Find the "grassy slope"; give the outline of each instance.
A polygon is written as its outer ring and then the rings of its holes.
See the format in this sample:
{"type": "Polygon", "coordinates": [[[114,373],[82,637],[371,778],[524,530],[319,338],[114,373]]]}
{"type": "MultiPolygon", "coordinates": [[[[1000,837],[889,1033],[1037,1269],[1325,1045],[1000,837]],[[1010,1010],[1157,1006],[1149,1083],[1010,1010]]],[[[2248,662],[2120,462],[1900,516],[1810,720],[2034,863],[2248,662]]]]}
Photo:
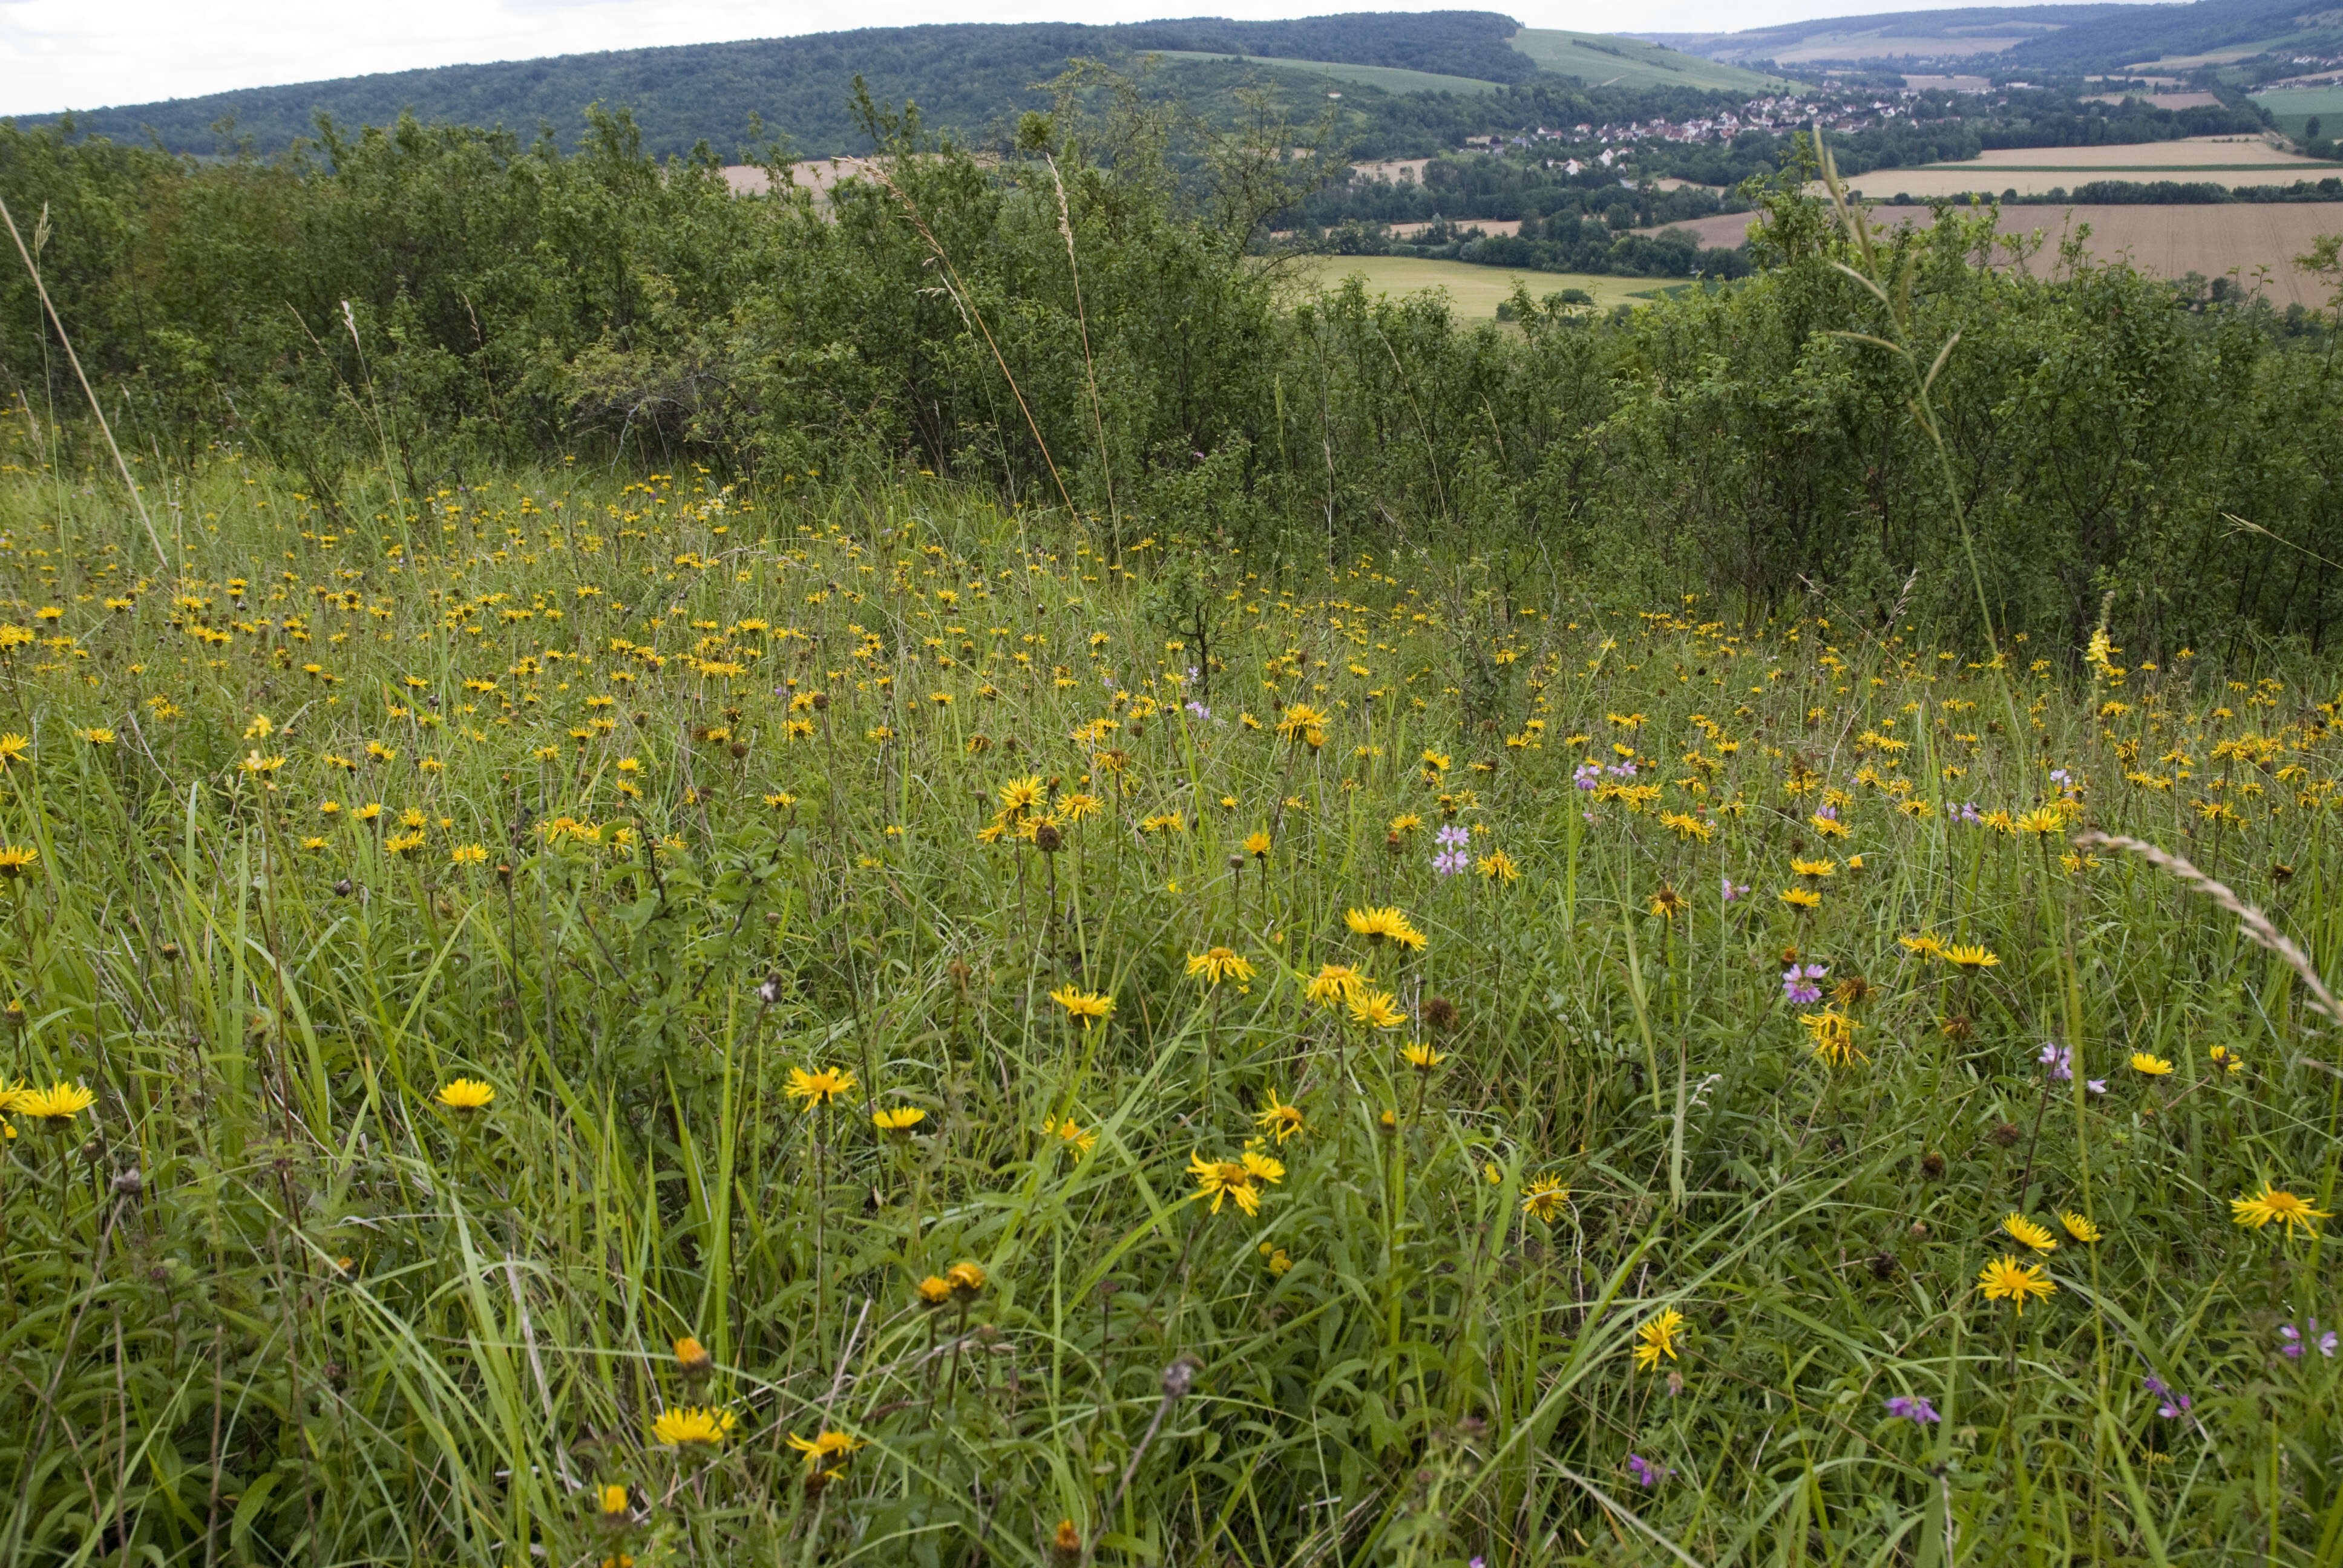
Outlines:
{"type": "Polygon", "coordinates": [[[1780,87],[1783,80],[1621,35],[1597,35],[1554,29],[1526,28],[1512,36],[1512,46],[1535,61],[1541,69],[1578,77],[1592,86],[1613,84],[1627,87],[1674,86],[1758,93],[1780,87]]]}

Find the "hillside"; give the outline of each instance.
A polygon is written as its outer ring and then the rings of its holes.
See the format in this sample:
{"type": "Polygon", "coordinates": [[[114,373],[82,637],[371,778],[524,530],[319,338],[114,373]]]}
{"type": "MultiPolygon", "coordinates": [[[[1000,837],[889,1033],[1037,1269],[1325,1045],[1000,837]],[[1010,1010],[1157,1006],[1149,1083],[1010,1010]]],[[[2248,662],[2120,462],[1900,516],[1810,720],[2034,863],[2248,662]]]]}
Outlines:
{"type": "Polygon", "coordinates": [[[1720,34],[1647,34],[1641,36],[1724,63],[1771,62],[1785,66],[1851,64],[1914,65],[1990,61],[2010,69],[2056,75],[2104,72],[2152,62],[2176,70],[2218,65],[2276,50],[2331,53],[2343,48],[2343,29],[2335,13],[2296,0],[2194,0],[2194,4],[2096,4],[1966,8],[1843,16],[1720,34]]]}
{"type": "Polygon", "coordinates": [[[1785,85],[1782,78],[1745,70],[1665,45],[1630,38],[1552,29],[1524,28],[1509,40],[1513,48],[1533,60],[1541,70],[1580,78],[1589,85],[1614,85],[1634,88],[1665,86],[1753,93],[1773,92],[1785,85]]]}
{"type": "Polygon", "coordinates": [[[1409,15],[1357,14],[1261,23],[1204,18],[1117,25],[953,24],[622,51],[441,67],[230,92],[154,104],[75,110],[78,132],[140,142],[151,133],[170,149],[210,154],[223,146],[216,126],[226,122],[265,154],[310,134],[319,112],[351,124],[387,124],[407,110],[425,122],[503,126],[527,135],[548,125],[564,143],[573,140],[588,104],[631,108],[648,151],[681,154],[703,137],[723,155],[746,142],[752,114],[802,155],[861,149],[847,107],[852,77],[860,73],[879,98],[918,102],[930,125],[974,135],[1048,101],[1036,88],[1081,56],[1126,60],[1161,50],[1197,63],[1239,55],[1259,60],[1292,60],[1311,73],[1364,66],[1377,87],[1407,93],[1433,85],[1413,75],[1465,79],[1463,85],[1522,83],[1537,75],[1539,62],[1507,43],[1520,25],[1493,12],[1442,12],[1409,15]]]}
{"type": "Polygon", "coordinates": [[[2159,7],[2107,4],[2079,4],[1948,9],[1832,17],[1725,33],[1638,35],[1690,54],[1725,63],[1768,61],[1784,65],[1876,62],[1946,61],[2004,54],[2071,28],[2159,7]]]}

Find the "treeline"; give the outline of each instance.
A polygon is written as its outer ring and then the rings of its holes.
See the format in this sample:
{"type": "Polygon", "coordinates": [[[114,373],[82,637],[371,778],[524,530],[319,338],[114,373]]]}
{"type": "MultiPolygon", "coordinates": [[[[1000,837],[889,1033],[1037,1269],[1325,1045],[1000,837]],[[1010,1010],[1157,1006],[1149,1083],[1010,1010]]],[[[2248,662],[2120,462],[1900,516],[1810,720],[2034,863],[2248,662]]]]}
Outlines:
{"type": "MultiPolygon", "coordinates": [[[[1265,553],[1470,545],[1511,575],[1647,603],[1663,591],[1710,591],[1753,610],[1795,598],[1859,631],[1891,612],[1973,617],[1974,595],[1936,451],[1914,428],[1903,367],[1839,332],[1892,333],[1875,301],[1829,264],[1847,251],[1793,168],[1765,196],[1755,278],[1611,319],[1519,297],[1513,324],[1463,326],[1440,299],[1313,295],[1248,249],[1264,217],[1300,194],[1283,138],[1179,148],[1178,126],[1134,94],[1101,117],[1031,118],[997,165],[926,145],[914,126],[868,116],[893,158],[887,181],[846,186],[824,211],[804,196],[735,199],[706,164],[653,162],[615,116],[576,155],[491,134],[407,126],[339,136],[302,161],[196,163],[118,146],[0,131],[0,191],[24,226],[45,208],[45,276],[124,443],[149,464],[192,461],[219,438],[302,474],[357,549],[386,542],[360,485],[420,498],[493,462],[579,457],[668,468],[691,461],[772,493],[920,469],[1167,538],[1238,537],[1265,553]],[[1167,148],[1197,160],[1202,182],[1173,177],[1167,148]]],[[[2032,277],[1982,267],[1991,220],[1980,213],[1897,237],[1922,353],[1960,333],[1934,390],[1994,613],[2053,658],[2078,646],[2110,588],[2139,656],[2226,637],[2329,638],[2343,613],[2343,381],[2326,343],[2289,347],[2252,307],[2194,300],[2124,267],[2074,264],[2032,277]]],[[[102,477],[103,448],[72,415],[80,393],[20,267],[0,273],[0,392],[28,403],[67,467],[102,477]]]]}

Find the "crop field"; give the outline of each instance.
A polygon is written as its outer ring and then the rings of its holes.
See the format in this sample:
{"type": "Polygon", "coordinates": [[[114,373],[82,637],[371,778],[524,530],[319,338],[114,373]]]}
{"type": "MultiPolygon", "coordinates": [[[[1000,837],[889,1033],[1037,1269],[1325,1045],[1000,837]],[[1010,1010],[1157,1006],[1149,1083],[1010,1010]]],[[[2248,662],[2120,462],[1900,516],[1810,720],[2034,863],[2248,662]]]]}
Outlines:
{"type": "Polygon", "coordinates": [[[2306,134],[2307,120],[2313,116],[2322,117],[2324,133],[2332,136],[2343,127],[2343,87],[2324,86],[2272,90],[2254,95],[2254,101],[2276,116],[2279,127],[2291,136],[2299,137],[2306,134]]]}
{"type": "MultiPolygon", "coordinates": [[[[2069,224],[2091,226],[2087,252],[2101,262],[2126,256],[2142,270],[2176,280],[2193,271],[2211,279],[2235,271],[2244,284],[2257,286],[2279,309],[2297,303],[2316,309],[2328,305],[2327,287],[2294,265],[2320,234],[2343,233],[2343,201],[2199,206],[2117,205],[2015,206],[2003,209],[2000,226],[2005,234],[2042,234],[2046,241],[2036,269],[2055,260],[2058,245],[2069,224]]],[[[1703,246],[1732,246],[1744,242],[1753,216],[1722,215],[1674,226],[1697,236],[1703,246]]],[[[1875,221],[1889,225],[1931,223],[1934,212],[1926,206],[1882,205],[1872,209],[1875,221]]]]}
{"type": "Polygon", "coordinates": [[[1882,200],[1901,193],[1923,199],[1983,191],[1996,195],[2012,188],[2023,195],[2042,195],[2099,179],[2146,181],[2168,180],[2230,186],[2276,185],[2325,177],[2343,171],[2342,166],[2275,149],[2255,138],[2195,138],[2183,141],[2081,148],[1993,150],[1972,161],[1879,170],[1845,177],[1847,187],[1856,194],[1882,200]]]}
{"type": "Polygon", "coordinates": [[[2331,1267],[2339,1091],[2310,960],[2340,937],[2328,827],[2343,764],[2328,682],[2194,656],[2136,666],[2103,637],[2078,674],[2043,646],[1973,658],[1836,612],[1748,621],[1694,596],[1641,611],[1460,551],[1252,557],[1198,536],[1032,513],[934,484],[841,487],[812,465],[748,487],[703,474],[503,471],[417,496],[378,471],[325,508],[298,482],[227,447],[130,500],[97,477],[47,470],[25,418],[0,495],[8,1141],[0,1165],[7,1561],[734,1562],[1787,1562],[1817,1538],[1840,1560],[2025,1562],[2096,1544],[2115,1559],[2320,1561],[2343,1532],[2331,1267]],[[2168,870],[2091,829],[2185,850],[2202,870],[2168,870]]]}
{"type": "Polygon", "coordinates": [[[1459,317],[1467,320],[1493,318],[1498,305],[1510,299],[1517,278],[1526,283],[1534,300],[1566,288],[1582,288],[1604,308],[1622,304],[1644,304],[1654,299],[1670,280],[1504,269],[1463,262],[1399,256],[1331,256],[1307,258],[1302,274],[1313,286],[1330,286],[1353,275],[1364,280],[1371,293],[1403,295],[1440,288],[1448,294],[1459,317]]]}

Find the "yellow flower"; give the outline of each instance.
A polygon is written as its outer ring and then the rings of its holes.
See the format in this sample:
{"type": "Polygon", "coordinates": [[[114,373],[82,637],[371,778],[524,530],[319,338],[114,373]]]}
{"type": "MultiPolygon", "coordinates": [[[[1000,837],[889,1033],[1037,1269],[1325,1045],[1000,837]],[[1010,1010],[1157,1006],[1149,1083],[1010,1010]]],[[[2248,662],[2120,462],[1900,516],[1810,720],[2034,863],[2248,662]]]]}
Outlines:
{"type": "Polygon", "coordinates": [[[1821,900],[1818,893],[1804,888],[1794,888],[1781,890],[1778,895],[1781,901],[1803,912],[1811,912],[1819,907],[1821,900]]]}
{"type": "Polygon", "coordinates": [[[486,1108],[495,1098],[495,1090],[484,1081],[458,1077],[441,1088],[436,1097],[440,1105],[461,1113],[470,1113],[486,1108]]]}
{"type": "Polygon", "coordinates": [[[1835,1010],[1827,1010],[1818,1014],[1801,1014],[1801,1021],[1809,1033],[1815,1053],[1827,1063],[1838,1066],[1849,1066],[1855,1060],[1868,1060],[1867,1056],[1854,1045],[1854,1035],[1862,1026],[1850,1017],[1835,1010]]]}
{"type": "Polygon", "coordinates": [[[2056,1249],[2058,1243],[2046,1228],[2016,1212],[2012,1212],[2005,1220],[2002,1227],[2010,1236],[2036,1252],[2046,1253],[2056,1249]]]}
{"type": "Polygon", "coordinates": [[[1670,1360],[1678,1359],[1678,1339],[1684,1331],[1684,1318],[1676,1309],[1667,1309],[1637,1328],[1633,1364],[1639,1370],[1653,1370],[1664,1356],[1670,1360]]]}
{"type": "Polygon", "coordinates": [[[787,1436],[789,1446],[807,1455],[807,1466],[809,1472],[828,1468],[830,1460],[849,1455],[864,1445],[864,1440],[854,1439],[842,1432],[821,1430],[810,1441],[791,1433],[787,1436]]]}
{"type": "Polygon", "coordinates": [[[1897,938],[1899,944],[1922,958],[1943,958],[1947,950],[1941,940],[1929,933],[1922,932],[1897,938]]]}
{"type": "Polygon", "coordinates": [[[116,743],[116,733],[108,727],[95,727],[88,729],[77,729],[74,733],[87,743],[98,745],[110,745],[116,743]]]}
{"type": "Polygon", "coordinates": [[[2014,1256],[2006,1256],[1987,1263],[1980,1272],[1977,1282],[1986,1300],[2010,1300],[2020,1316],[2029,1299],[2047,1298],[2058,1289],[2040,1265],[2021,1266],[2014,1256]]]}
{"type": "Polygon", "coordinates": [[[1810,879],[1822,879],[1834,875],[1837,869],[1836,861],[1829,859],[1812,860],[1793,857],[1792,869],[1795,874],[1810,879]]]}
{"type": "Polygon", "coordinates": [[[1097,993],[1081,991],[1071,983],[1049,992],[1050,998],[1065,1009],[1071,1020],[1078,1022],[1086,1030],[1095,1022],[1106,1020],[1113,1012],[1114,1003],[1111,998],[1097,993]]]}
{"type": "Polygon", "coordinates": [[[1322,732],[1327,719],[1324,714],[1307,704],[1297,703],[1286,709],[1281,717],[1276,728],[1279,734],[1289,740],[1298,738],[1305,738],[1312,731],[1322,732]]]}
{"type": "Polygon", "coordinates": [[[1044,1135],[1057,1137],[1065,1144],[1073,1148],[1078,1157],[1090,1151],[1097,1142],[1098,1135],[1095,1131],[1085,1131],[1070,1116],[1058,1122],[1045,1121],[1041,1130],[1044,1135]]]}
{"type": "Polygon", "coordinates": [[[1189,955],[1185,972],[1192,978],[1202,978],[1210,984],[1216,985],[1228,979],[1249,981],[1255,972],[1250,962],[1227,947],[1215,945],[1201,954],[1189,955]]]}
{"type": "Polygon", "coordinates": [[[2174,1064],[2169,1060],[2144,1052],[2134,1052],[2129,1059],[2129,1065],[2137,1071],[2146,1076],[2159,1077],[2170,1075],[2174,1070],[2174,1064]]]}
{"type": "Polygon", "coordinates": [[[907,1133],[927,1117],[927,1111],[916,1107],[898,1106],[873,1111],[871,1119],[874,1126],[880,1131],[890,1133],[907,1133]]]}
{"type": "Polygon", "coordinates": [[[1282,1102],[1275,1090],[1271,1090],[1264,1109],[1255,1114],[1253,1120],[1281,1145],[1291,1137],[1304,1132],[1306,1129],[1303,1116],[1297,1106],[1282,1102]]]}
{"type": "Polygon", "coordinates": [[[628,1491],[624,1485],[613,1483],[598,1488],[598,1505],[600,1512],[608,1517],[627,1513],[630,1507],[628,1491]]]}
{"type": "Polygon", "coordinates": [[[827,1068],[812,1071],[792,1067],[785,1091],[788,1098],[804,1102],[809,1109],[830,1103],[854,1089],[856,1081],[851,1071],[827,1068]]]}
{"type": "Polygon", "coordinates": [[[1391,835],[1405,837],[1419,831],[1423,825],[1421,817],[1417,813],[1408,812],[1394,818],[1388,823],[1388,830],[1391,835]]]}
{"type": "Polygon", "coordinates": [[[661,1413],[651,1425],[650,1439],[659,1444],[677,1447],[694,1445],[716,1446],[723,1442],[737,1426],[737,1418],[729,1411],[699,1407],[674,1407],[661,1413]]]}
{"type": "Polygon", "coordinates": [[[1551,1225],[1569,1197],[1569,1190],[1555,1177],[1544,1176],[1532,1180],[1524,1192],[1521,1202],[1523,1212],[1551,1225]]]}
{"type": "Polygon", "coordinates": [[[1307,982],[1307,996],[1312,1002],[1330,1008],[1340,1006],[1364,985],[1364,978],[1353,967],[1329,963],[1322,965],[1320,973],[1307,982]]]}
{"type": "Polygon", "coordinates": [[[1397,1027],[1406,1021],[1406,1013],[1397,1006],[1392,992],[1367,990],[1363,985],[1351,991],[1348,1002],[1348,1012],[1352,1020],[1370,1028],[1385,1029],[1397,1027]]]}
{"type": "Polygon", "coordinates": [[[998,791],[1003,817],[1012,819],[1021,816],[1037,809],[1043,799],[1043,784],[1038,774],[1011,780],[998,791]]]}
{"type": "Polygon", "coordinates": [[[1427,946],[1427,939],[1413,926],[1407,916],[1396,907],[1370,908],[1347,910],[1344,921],[1350,930],[1373,943],[1390,942],[1411,950],[1421,951],[1427,946]]]}
{"type": "Polygon", "coordinates": [[[679,1368],[687,1376],[698,1377],[711,1371],[713,1363],[711,1355],[695,1336],[686,1335],[673,1341],[673,1352],[679,1368]]]}
{"type": "Polygon", "coordinates": [[[1502,883],[1510,883],[1518,879],[1520,874],[1517,865],[1503,849],[1493,849],[1477,861],[1476,868],[1485,879],[1502,883]]]}
{"type": "Polygon", "coordinates": [[[946,1270],[944,1277],[956,1294],[971,1298],[981,1292],[987,1282],[987,1274],[982,1267],[972,1261],[964,1260],[955,1263],[946,1270]]]}
{"type": "Polygon", "coordinates": [[[0,733],[0,772],[15,763],[28,760],[30,742],[26,736],[15,732],[0,733]]]}
{"type": "Polygon", "coordinates": [[[2061,1223],[2072,1239],[2085,1244],[2094,1243],[2102,1239],[2102,1230],[2084,1215],[2063,1211],[2060,1215],[2061,1223]]]}
{"type": "Polygon", "coordinates": [[[1270,834],[1257,830],[1249,835],[1242,843],[1244,851],[1257,859],[1265,859],[1271,852],[1272,845],[1270,834]]]}
{"type": "Polygon", "coordinates": [[[2240,1056],[2233,1050],[2223,1045],[2217,1044],[2210,1047],[2208,1052],[2209,1060],[2228,1073],[2241,1072],[2245,1065],[2240,1056]]]}
{"type": "Polygon", "coordinates": [[[1219,1214],[1224,1201],[1232,1201],[1247,1216],[1258,1214],[1261,1195],[1253,1173],[1243,1161],[1205,1161],[1192,1150],[1188,1172],[1197,1184],[1196,1201],[1210,1200],[1212,1213],[1219,1214]]]}
{"type": "Polygon", "coordinates": [[[477,843],[455,848],[450,854],[451,863],[461,866],[481,864],[487,859],[487,851],[484,846],[477,843]]]}
{"type": "Polygon", "coordinates": [[[2001,961],[1998,957],[1980,945],[1971,944],[1956,944],[1946,949],[1942,956],[1956,967],[1971,971],[1998,966],[2001,961]]]}
{"type": "Polygon", "coordinates": [[[35,1120],[63,1125],[93,1104],[96,1097],[91,1090],[76,1085],[59,1083],[47,1090],[23,1089],[13,1091],[13,1104],[0,1107],[35,1120]]]}
{"type": "Polygon", "coordinates": [[[2013,825],[2017,831],[2046,836],[2062,832],[2065,824],[2063,814],[2054,808],[2037,808],[2016,818],[2013,825]]]}
{"type": "Polygon", "coordinates": [[[1445,1055],[1426,1043],[1413,1042],[1403,1047],[1401,1053],[1406,1063],[1418,1071],[1428,1073],[1435,1070],[1446,1060],[1445,1055]]]}
{"type": "Polygon", "coordinates": [[[920,1280],[914,1288],[922,1304],[930,1307],[940,1306],[949,1302],[952,1293],[952,1286],[949,1281],[940,1276],[930,1275],[920,1280]]]}
{"type": "Polygon", "coordinates": [[[0,877],[12,880],[21,877],[39,858],[37,849],[30,847],[0,846],[0,877]]]}
{"type": "Polygon", "coordinates": [[[1826,838],[1845,839],[1850,837],[1850,831],[1845,824],[1835,818],[1825,817],[1818,814],[1809,817],[1810,824],[1818,834],[1826,838]]]}
{"type": "Polygon", "coordinates": [[[2298,1228],[2308,1234],[2317,1235],[2316,1221],[2330,1217],[2329,1213],[2314,1209],[2305,1201],[2288,1191],[2266,1185],[2261,1193],[2231,1201],[2235,1223],[2259,1230],[2275,1221],[2289,1231],[2298,1228]]]}

